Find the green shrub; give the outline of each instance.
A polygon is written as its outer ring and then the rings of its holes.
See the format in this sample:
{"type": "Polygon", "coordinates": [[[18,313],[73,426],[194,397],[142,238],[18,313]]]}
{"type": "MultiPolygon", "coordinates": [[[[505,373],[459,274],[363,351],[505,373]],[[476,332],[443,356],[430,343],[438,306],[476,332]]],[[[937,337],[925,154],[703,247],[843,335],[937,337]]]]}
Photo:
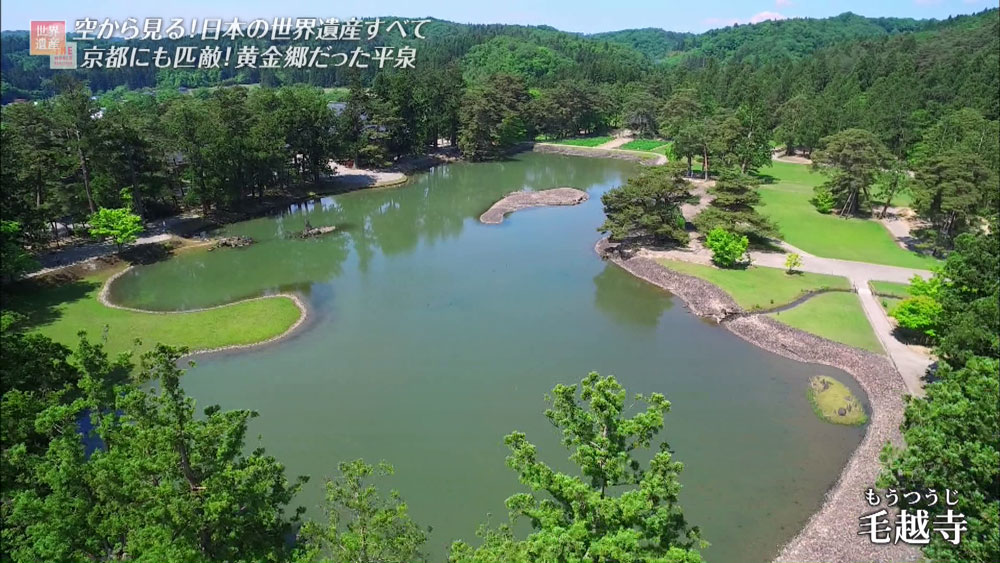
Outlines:
{"type": "Polygon", "coordinates": [[[832,193],[827,189],[821,186],[817,186],[814,191],[814,197],[809,201],[820,213],[827,214],[831,213],[836,202],[832,193]]]}
{"type": "Polygon", "coordinates": [[[706,238],[705,244],[713,253],[712,260],[717,266],[728,268],[734,266],[747,252],[749,242],[747,237],[733,233],[721,228],[716,228],[709,232],[706,238]]]}
{"type": "Polygon", "coordinates": [[[785,265],[787,272],[790,273],[794,272],[796,269],[802,266],[802,261],[800,255],[796,253],[789,253],[786,258],[785,265]]]}
{"type": "Polygon", "coordinates": [[[890,312],[890,316],[896,319],[900,327],[906,331],[928,340],[932,340],[937,336],[942,310],[941,304],[933,298],[926,295],[919,295],[902,301],[890,312]]]}

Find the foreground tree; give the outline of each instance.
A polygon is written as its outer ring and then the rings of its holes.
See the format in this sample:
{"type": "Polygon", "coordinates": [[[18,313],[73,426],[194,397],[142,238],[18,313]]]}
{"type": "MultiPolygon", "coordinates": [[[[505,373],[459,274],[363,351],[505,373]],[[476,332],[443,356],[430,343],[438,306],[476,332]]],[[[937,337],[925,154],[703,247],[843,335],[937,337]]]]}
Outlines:
{"type": "Polygon", "coordinates": [[[90,234],[96,238],[112,240],[117,246],[120,252],[124,245],[135,242],[143,229],[142,218],[133,213],[129,207],[111,209],[101,208],[89,218],[90,234]]]}
{"type": "Polygon", "coordinates": [[[426,560],[420,550],[427,538],[426,533],[410,519],[407,506],[396,491],[391,492],[389,498],[381,497],[375,485],[366,482],[373,476],[388,476],[393,474],[392,466],[383,462],[374,467],[359,459],[339,464],[341,478],[326,482],[326,510],[328,521],[324,527],[310,520],[303,527],[299,537],[302,547],[295,561],[335,561],[339,563],[406,563],[426,560]]]}
{"type": "Polygon", "coordinates": [[[953,365],[962,366],[973,356],[1000,358],[1000,275],[1000,233],[995,216],[986,233],[964,234],[956,238],[954,251],[949,255],[938,277],[943,280],[936,296],[942,307],[940,324],[947,329],[941,336],[937,350],[942,358],[953,365]]]}
{"type": "MultiPolygon", "coordinates": [[[[969,528],[956,546],[935,533],[923,551],[929,560],[947,562],[1000,561],[1000,442],[1000,417],[997,410],[1000,393],[998,371],[1000,367],[996,359],[976,357],[957,370],[947,365],[938,370],[937,381],[927,385],[925,398],[909,400],[902,429],[907,449],[900,450],[887,446],[882,457],[885,467],[880,485],[907,491],[925,491],[932,488],[942,496],[946,490],[955,490],[958,504],[951,509],[965,516],[969,528]]],[[[942,510],[941,506],[929,507],[924,497],[919,505],[906,507],[909,511],[923,509],[934,515],[942,510]]]]}
{"type": "Polygon", "coordinates": [[[136,378],[139,383],[156,382],[157,386],[141,387],[127,381],[133,367],[126,355],[111,361],[100,347],[83,339],[70,361],[67,349],[37,335],[9,334],[10,325],[4,320],[3,531],[3,560],[25,561],[139,560],[144,561],[280,561],[288,558],[288,540],[300,511],[289,517],[284,510],[302,483],[287,481],[282,465],[259,449],[248,452],[245,447],[247,423],[256,414],[250,411],[223,411],[214,405],[196,417],[193,400],[180,389],[178,359],[185,351],[159,346],[144,355],[136,378]],[[26,361],[7,364],[7,352],[12,350],[26,361]]]}
{"type": "Polygon", "coordinates": [[[870,201],[870,188],[874,184],[877,173],[885,167],[892,157],[887,148],[871,132],[861,129],[848,129],[820,140],[821,149],[816,151],[813,155],[814,166],[830,176],[829,180],[818,188],[829,192],[836,200],[841,216],[855,215],[870,201]]]}
{"type": "Polygon", "coordinates": [[[775,225],[755,208],[760,203],[760,196],[757,190],[757,181],[750,176],[731,169],[723,172],[710,192],[715,196],[707,208],[694,218],[693,222],[699,231],[706,233],[716,228],[720,228],[746,236],[758,242],[778,236],[778,231],[775,225]]]}
{"type": "MultiPolygon", "coordinates": [[[[957,545],[945,541],[936,533],[923,551],[929,560],[955,562],[1000,561],[1000,413],[996,410],[1000,397],[1000,271],[1000,237],[995,217],[988,233],[961,235],[941,270],[928,283],[914,283],[914,289],[924,297],[932,296],[940,303],[939,344],[935,351],[941,360],[933,381],[927,383],[925,398],[908,398],[902,430],[906,449],[900,449],[887,445],[882,456],[884,467],[880,485],[910,491],[934,489],[940,494],[949,489],[956,492],[958,504],[952,509],[965,516],[969,528],[957,545]]],[[[932,514],[941,509],[927,506],[925,497],[914,509],[927,509],[932,514]]]]}
{"type": "Polygon", "coordinates": [[[654,439],[662,428],[671,404],[660,394],[636,395],[634,402],[645,405],[645,410],[627,418],[626,392],[613,376],[603,378],[592,372],[578,385],[557,385],[549,398],[546,416],[562,433],[562,443],[573,452],[569,458],[579,469],[579,475],[557,472],[539,459],[537,449],[522,432],[514,432],[504,439],[511,452],[506,464],[519,473],[521,482],[530,487],[534,493],[517,493],[506,500],[513,521],[525,517],[535,530],[524,540],[516,540],[507,525],[496,531],[482,530],[483,545],[475,549],[463,542],[453,543],[450,560],[456,562],[523,561],[554,563],[564,561],[694,563],[702,561],[697,548],[705,546],[697,528],[689,528],[677,502],[680,485],[677,478],[684,465],[674,460],[666,443],[660,442],[646,467],[639,459],[641,451],[654,446],[654,439]]]}
{"type": "Polygon", "coordinates": [[[645,169],[639,174],[628,179],[627,184],[611,190],[602,196],[606,220],[598,230],[609,235],[611,240],[618,242],[630,239],[648,237],[659,243],[676,244],[687,244],[688,235],[684,228],[685,222],[679,206],[690,197],[689,184],[684,178],[684,165],[669,164],[645,169]]]}

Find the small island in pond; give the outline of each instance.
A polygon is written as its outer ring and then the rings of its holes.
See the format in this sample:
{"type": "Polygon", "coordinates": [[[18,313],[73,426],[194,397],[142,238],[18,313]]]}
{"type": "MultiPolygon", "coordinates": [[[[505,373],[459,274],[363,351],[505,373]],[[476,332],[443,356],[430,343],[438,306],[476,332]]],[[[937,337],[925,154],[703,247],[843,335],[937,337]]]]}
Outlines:
{"type": "Polygon", "coordinates": [[[810,384],[807,395],[817,416],[828,422],[846,425],[861,425],[867,423],[867,416],[861,404],[845,385],[828,376],[815,376],[810,379],[810,384]]]}
{"type": "Polygon", "coordinates": [[[484,213],[480,217],[480,222],[488,224],[500,224],[506,215],[515,211],[528,208],[550,206],[578,205],[589,199],[587,193],[581,190],[565,187],[532,192],[525,191],[513,192],[494,204],[484,213]]]}

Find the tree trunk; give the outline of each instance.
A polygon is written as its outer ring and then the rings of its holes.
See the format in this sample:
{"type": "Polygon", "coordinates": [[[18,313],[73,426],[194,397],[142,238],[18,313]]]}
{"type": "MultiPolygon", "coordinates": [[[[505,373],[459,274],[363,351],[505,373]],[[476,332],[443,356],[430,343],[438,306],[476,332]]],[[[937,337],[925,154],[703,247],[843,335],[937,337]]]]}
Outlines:
{"type": "Polygon", "coordinates": [[[703,150],[703,176],[705,180],[709,180],[709,157],[708,153],[707,148],[703,150]]]}
{"type": "Polygon", "coordinates": [[[77,151],[82,173],[84,186],[88,202],[89,210],[91,214],[95,213],[96,211],[91,191],[89,172],[86,159],[82,149],[82,141],[78,130],[75,133],[77,140],[77,151]]]}

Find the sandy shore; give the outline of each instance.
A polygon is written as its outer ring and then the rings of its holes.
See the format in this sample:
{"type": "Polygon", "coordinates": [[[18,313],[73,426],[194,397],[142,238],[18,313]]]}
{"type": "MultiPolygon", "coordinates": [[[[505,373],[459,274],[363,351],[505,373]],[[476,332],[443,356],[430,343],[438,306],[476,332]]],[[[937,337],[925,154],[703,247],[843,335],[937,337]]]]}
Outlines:
{"type": "Polygon", "coordinates": [[[736,335],[766,350],[798,361],[828,365],[844,370],[855,378],[867,394],[872,410],[865,436],[846,464],[836,484],[827,492],[822,507],[808,521],[805,526],[777,555],[775,562],[853,563],[863,561],[894,563],[920,560],[920,550],[906,544],[874,545],[858,534],[859,517],[871,511],[863,499],[862,492],[873,486],[881,469],[879,454],[886,442],[901,444],[900,424],[903,420],[905,385],[887,358],[841,344],[792,328],[766,316],[745,313],[726,292],[706,281],[668,270],[642,254],[624,258],[613,250],[613,246],[603,239],[594,247],[598,254],[633,274],[680,297],[694,314],[715,319],[736,335]]]}
{"type": "Polygon", "coordinates": [[[645,165],[661,165],[667,163],[667,158],[663,155],[653,153],[615,149],[607,149],[548,143],[535,143],[530,150],[537,152],[599,158],[610,158],[638,162],[645,165]]]}
{"type": "Polygon", "coordinates": [[[506,215],[518,210],[536,207],[576,205],[588,200],[590,196],[585,192],[577,189],[566,187],[532,192],[524,191],[512,192],[499,201],[495,203],[484,213],[480,217],[481,222],[487,224],[500,224],[506,215]]]}

